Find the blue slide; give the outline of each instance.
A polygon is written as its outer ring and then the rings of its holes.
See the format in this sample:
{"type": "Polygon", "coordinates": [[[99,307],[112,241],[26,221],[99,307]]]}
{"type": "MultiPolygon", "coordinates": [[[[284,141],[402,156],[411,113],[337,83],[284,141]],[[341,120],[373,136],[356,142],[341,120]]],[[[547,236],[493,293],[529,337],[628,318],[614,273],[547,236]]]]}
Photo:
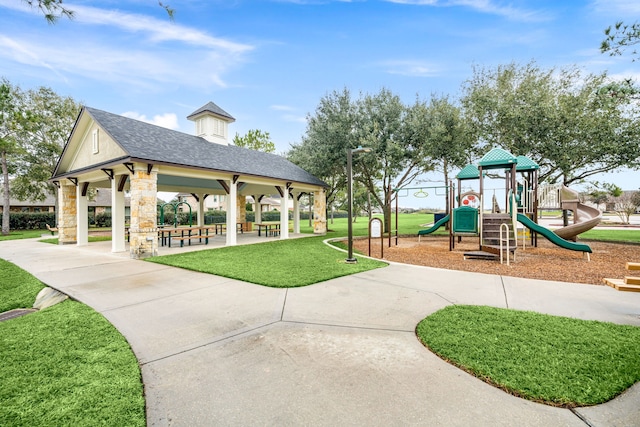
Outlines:
{"type": "Polygon", "coordinates": [[[574,242],[568,241],[560,237],[551,230],[544,227],[536,223],[526,216],[526,215],[518,213],[517,218],[518,222],[522,223],[526,227],[537,233],[542,235],[556,245],[569,250],[592,253],[592,249],[588,245],[574,242]]]}
{"type": "Polygon", "coordinates": [[[448,214],[442,218],[438,221],[431,227],[427,229],[421,230],[418,231],[418,235],[425,235],[430,234],[432,233],[445,224],[450,220],[450,215],[448,214]]]}

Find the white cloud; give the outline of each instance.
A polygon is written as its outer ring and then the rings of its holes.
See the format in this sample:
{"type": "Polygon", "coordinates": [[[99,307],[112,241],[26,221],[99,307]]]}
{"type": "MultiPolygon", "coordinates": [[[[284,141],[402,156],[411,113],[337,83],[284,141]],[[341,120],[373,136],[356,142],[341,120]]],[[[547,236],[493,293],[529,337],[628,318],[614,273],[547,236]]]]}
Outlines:
{"type": "Polygon", "coordinates": [[[175,130],[179,128],[177,115],[174,113],[165,113],[161,115],[155,115],[152,119],[148,119],[146,115],[135,112],[129,112],[121,113],[122,116],[134,119],[166,128],[170,129],[175,130]]]}
{"type": "MultiPolygon", "coordinates": [[[[201,30],[142,15],[75,5],[65,3],[66,7],[74,11],[76,17],[68,30],[48,31],[46,35],[26,29],[19,33],[0,35],[0,59],[35,68],[45,69],[59,76],[60,80],[68,82],[71,74],[95,81],[135,85],[146,91],[165,83],[201,88],[228,87],[225,76],[233,69],[243,62],[253,46],[213,36],[201,30]],[[106,27],[97,31],[96,26],[106,27]]],[[[0,0],[0,6],[23,12],[37,14],[37,10],[29,8],[20,1],[0,0]]]]}
{"type": "Polygon", "coordinates": [[[628,14],[640,14],[640,3],[636,0],[595,0],[592,5],[596,11],[600,13],[606,13],[610,15],[618,15],[619,19],[628,18],[628,14]]]}
{"type": "Polygon", "coordinates": [[[438,75],[439,71],[436,67],[423,61],[415,60],[391,60],[380,63],[387,73],[391,74],[415,77],[430,77],[438,75]]]}
{"type": "Polygon", "coordinates": [[[393,3],[423,6],[430,6],[447,7],[458,6],[467,7],[483,13],[492,14],[505,17],[512,20],[523,21],[546,21],[551,19],[547,12],[523,9],[514,7],[510,4],[503,4],[499,1],[493,0],[385,0],[393,3]]]}
{"type": "Polygon", "coordinates": [[[289,106],[283,105],[272,105],[269,107],[271,110],[280,111],[293,111],[296,109],[294,108],[289,106]]]}

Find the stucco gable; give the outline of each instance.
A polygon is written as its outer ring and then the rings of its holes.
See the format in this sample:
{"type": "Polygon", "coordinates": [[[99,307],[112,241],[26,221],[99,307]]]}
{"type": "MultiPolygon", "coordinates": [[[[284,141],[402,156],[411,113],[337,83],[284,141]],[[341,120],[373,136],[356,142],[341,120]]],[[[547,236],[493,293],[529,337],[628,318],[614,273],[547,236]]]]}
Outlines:
{"type": "Polygon", "coordinates": [[[99,123],[98,124],[84,108],[77,121],[72,133],[59,162],[56,173],[61,174],[66,172],[85,168],[127,156],[126,152],[99,123]]]}

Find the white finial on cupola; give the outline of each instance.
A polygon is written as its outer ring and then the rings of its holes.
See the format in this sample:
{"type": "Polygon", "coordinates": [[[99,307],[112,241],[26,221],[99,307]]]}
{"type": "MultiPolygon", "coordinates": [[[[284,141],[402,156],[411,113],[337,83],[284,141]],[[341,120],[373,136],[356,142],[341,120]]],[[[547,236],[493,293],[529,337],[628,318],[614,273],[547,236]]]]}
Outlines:
{"type": "Polygon", "coordinates": [[[236,120],[229,114],[212,102],[211,101],[188,116],[187,118],[195,123],[196,130],[195,134],[211,142],[223,145],[228,145],[228,125],[236,120]]]}

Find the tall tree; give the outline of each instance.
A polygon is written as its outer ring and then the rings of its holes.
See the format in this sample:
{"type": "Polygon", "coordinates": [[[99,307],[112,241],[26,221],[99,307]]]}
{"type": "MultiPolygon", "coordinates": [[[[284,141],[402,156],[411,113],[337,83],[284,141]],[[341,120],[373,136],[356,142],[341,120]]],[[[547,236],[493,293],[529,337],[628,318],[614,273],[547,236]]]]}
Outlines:
{"type": "Polygon", "coordinates": [[[624,166],[635,167],[640,156],[640,149],[637,143],[640,127],[638,107],[631,96],[618,92],[613,95],[611,83],[606,74],[585,75],[575,68],[542,70],[534,62],[521,67],[513,63],[493,69],[474,69],[474,76],[464,84],[464,94],[462,101],[465,119],[473,137],[478,143],[489,148],[497,146],[507,149],[515,155],[527,155],[540,165],[540,182],[561,182],[568,185],[599,173],[614,170],[624,166]]]}
{"type": "MultiPolygon", "coordinates": [[[[423,155],[426,159],[431,159],[434,170],[442,172],[445,185],[449,183],[451,170],[455,168],[461,168],[467,165],[475,155],[474,142],[467,134],[465,126],[459,107],[455,106],[447,96],[439,96],[432,94],[428,103],[418,98],[413,106],[409,108],[406,120],[407,131],[411,139],[424,142],[423,155]]],[[[449,198],[446,196],[446,211],[449,212],[449,198]]]]}
{"type": "Polygon", "coordinates": [[[25,126],[17,136],[23,153],[18,160],[14,178],[12,182],[12,194],[20,200],[42,201],[49,195],[56,195],[56,187],[47,181],[52,175],[58,159],[76,119],[81,107],[73,98],[59,96],[51,88],[41,87],[35,90],[28,90],[25,97],[25,106],[29,112],[30,126],[25,126]]]}
{"type": "Polygon", "coordinates": [[[355,128],[355,107],[348,89],[345,88],[341,91],[335,91],[321,98],[314,115],[308,115],[306,132],[300,144],[293,145],[287,155],[289,160],[326,182],[329,186],[326,197],[328,207],[332,206],[336,199],[337,193],[346,187],[346,151],[348,147],[354,148],[357,144],[355,128]]]}
{"type": "Polygon", "coordinates": [[[270,153],[275,153],[275,144],[271,141],[269,132],[265,132],[255,129],[250,129],[242,138],[237,132],[233,139],[233,144],[237,146],[248,148],[254,150],[270,153]]]}
{"type": "Polygon", "coordinates": [[[10,231],[10,177],[15,171],[15,157],[21,152],[21,148],[18,142],[18,135],[24,125],[26,119],[23,107],[23,101],[24,95],[20,88],[11,84],[8,80],[4,79],[0,82],[0,164],[2,172],[2,197],[3,201],[2,224],[2,234],[7,235],[10,231]]]}
{"type": "Polygon", "coordinates": [[[633,56],[632,61],[636,61],[638,53],[634,46],[640,43],[640,23],[636,22],[630,25],[626,24],[622,21],[618,21],[616,24],[605,29],[605,38],[601,43],[600,49],[602,53],[608,53],[612,56],[622,55],[622,53],[630,48],[633,49],[630,54],[633,56]]]}
{"type": "Polygon", "coordinates": [[[391,217],[391,208],[397,194],[394,190],[409,184],[419,175],[433,169],[432,159],[425,154],[426,140],[415,135],[411,128],[411,121],[406,121],[409,109],[403,104],[398,96],[383,88],[378,94],[361,96],[358,102],[355,131],[359,145],[370,147],[374,153],[362,155],[360,161],[354,164],[356,179],[362,181],[376,201],[383,209],[386,227],[389,231],[391,217]],[[382,186],[382,195],[377,190],[378,186],[382,186]]]}

